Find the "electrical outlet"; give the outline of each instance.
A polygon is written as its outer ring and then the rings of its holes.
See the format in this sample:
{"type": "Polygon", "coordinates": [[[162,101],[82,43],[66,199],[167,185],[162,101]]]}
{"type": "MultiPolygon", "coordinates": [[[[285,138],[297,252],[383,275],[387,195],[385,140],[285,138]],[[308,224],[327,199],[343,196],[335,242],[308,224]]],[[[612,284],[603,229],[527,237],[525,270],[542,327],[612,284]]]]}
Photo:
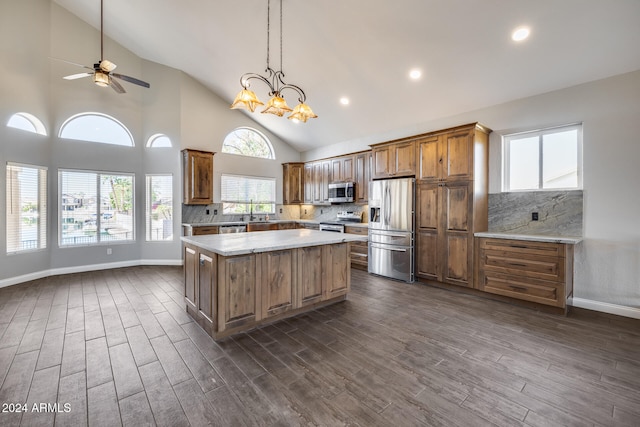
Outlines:
{"type": "Polygon", "coordinates": [[[107,248],[107,255],[112,255],[112,248],[107,248]]]}
{"type": "Polygon", "coordinates": [[[320,212],[321,216],[323,213],[323,209],[321,209],[320,212]]]}
{"type": "Polygon", "coordinates": [[[214,216],[218,214],[218,210],[216,209],[214,209],[214,216]]]}
{"type": "Polygon", "coordinates": [[[304,214],[307,215],[307,209],[304,209],[304,214]]]}
{"type": "Polygon", "coordinates": [[[532,221],[538,221],[539,219],[539,217],[538,212],[532,212],[532,221]]]}
{"type": "Polygon", "coordinates": [[[206,211],[206,215],[209,215],[210,214],[210,210],[208,209],[206,209],[205,213],[206,211]]]}
{"type": "Polygon", "coordinates": [[[280,208],[279,211],[280,214],[284,213],[283,212],[282,208],[280,208]]]}

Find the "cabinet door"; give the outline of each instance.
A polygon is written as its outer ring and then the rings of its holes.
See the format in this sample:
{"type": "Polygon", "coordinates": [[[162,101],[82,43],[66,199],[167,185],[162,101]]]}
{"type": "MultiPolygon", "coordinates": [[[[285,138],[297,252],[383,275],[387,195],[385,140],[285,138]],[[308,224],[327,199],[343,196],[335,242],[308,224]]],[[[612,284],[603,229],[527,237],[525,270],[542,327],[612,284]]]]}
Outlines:
{"type": "Polygon", "coordinates": [[[306,163],[304,166],[304,178],[303,183],[304,181],[303,204],[309,204],[313,203],[314,180],[313,167],[313,163],[306,163]]]}
{"type": "Polygon", "coordinates": [[[330,181],[330,176],[331,172],[330,170],[331,166],[331,162],[327,160],[321,162],[321,179],[320,190],[321,194],[320,201],[322,203],[329,203],[329,198],[328,185],[330,181]]]}
{"type": "Polygon", "coordinates": [[[440,144],[439,143],[440,139],[438,136],[435,136],[417,141],[417,155],[418,161],[417,170],[417,177],[421,180],[437,180],[442,174],[442,168],[443,160],[439,148],[440,144]]]}
{"type": "Polygon", "coordinates": [[[323,184],[322,175],[322,162],[315,162],[312,164],[313,170],[313,192],[312,203],[321,203],[323,195],[322,192],[322,182],[323,184]]]}
{"type": "Polygon", "coordinates": [[[225,302],[221,304],[226,308],[218,313],[218,330],[222,331],[254,322],[262,319],[259,312],[261,305],[257,302],[261,299],[259,294],[260,289],[257,285],[256,268],[256,254],[231,257],[221,257],[218,266],[218,298],[225,302]]]}
{"type": "Polygon", "coordinates": [[[301,163],[291,163],[283,165],[283,204],[299,204],[303,202],[304,165],[301,163]]]}
{"type": "Polygon", "coordinates": [[[345,181],[354,181],[355,178],[354,173],[354,157],[350,156],[343,159],[342,174],[342,180],[345,181]]]}
{"type": "Polygon", "coordinates": [[[441,222],[440,215],[442,214],[439,204],[441,199],[439,187],[437,183],[422,182],[417,185],[416,203],[417,207],[416,218],[416,276],[432,280],[440,280],[439,263],[440,258],[439,237],[441,222]]]}
{"type": "Polygon", "coordinates": [[[335,182],[342,181],[343,179],[343,159],[340,158],[331,160],[331,176],[329,182],[335,182]]]}
{"type": "Polygon", "coordinates": [[[216,255],[207,253],[199,252],[198,279],[198,319],[205,329],[215,331],[216,311],[217,302],[216,285],[216,255]]]}
{"type": "Polygon", "coordinates": [[[291,310],[294,304],[294,297],[293,292],[296,286],[296,265],[294,257],[294,250],[284,250],[264,253],[260,255],[262,271],[261,283],[262,291],[262,317],[264,318],[282,313],[291,310]]]}
{"type": "Polygon", "coordinates": [[[193,248],[185,245],[183,246],[184,266],[184,284],[185,288],[184,293],[188,311],[192,311],[195,315],[197,312],[197,267],[198,263],[196,250],[193,248]]]}
{"type": "Polygon", "coordinates": [[[322,246],[314,246],[297,249],[298,263],[298,291],[296,308],[322,301],[323,295],[323,280],[322,257],[322,246]]]}
{"type": "Polygon", "coordinates": [[[354,176],[355,186],[355,203],[366,203],[368,200],[369,172],[369,166],[371,155],[371,153],[363,153],[355,155],[355,172],[354,176]]]}
{"type": "Polygon", "coordinates": [[[183,202],[186,204],[211,204],[213,201],[213,153],[190,150],[183,150],[183,179],[184,187],[183,202]]]}
{"type": "Polygon", "coordinates": [[[390,158],[391,154],[391,150],[390,146],[385,146],[381,147],[374,147],[372,150],[372,178],[376,179],[379,178],[385,178],[391,176],[390,165],[391,161],[390,158]]]}
{"type": "Polygon", "coordinates": [[[393,160],[393,164],[390,172],[395,176],[415,176],[415,141],[410,142],[398,143],[392,146],[393,160]]]}
{"type": "Polygon", "coordinates": [[[473,271],[472,252],[473,239],[471,218],[473,197],[472,183],[464,181],[443,184],[439,187],[441,196],[440,204],[443,214],[441,219],[443,236],[442,241],[444,246],[441,253],[443,261],[442,282],[465,286],[472,286],[472,275],[473,271]]]}
{"type": "Polygon", "coordinates": [[[453,132],[442,136],[442,147],[443,153],[441,157],[445,160],[442,178],[447,179],[465,179],[463,180],[473,179],[473,130],[462,130],[464,131],[453,132]]]}
{"type": "Polygon", "coordinates": [[[323,252],[323,269],[326,273],[324,291],[324,299],[327,299],[347,294],[350,288],[350,250],[348,242],[343,244],[326,245],[322,246],[323,252]]]}

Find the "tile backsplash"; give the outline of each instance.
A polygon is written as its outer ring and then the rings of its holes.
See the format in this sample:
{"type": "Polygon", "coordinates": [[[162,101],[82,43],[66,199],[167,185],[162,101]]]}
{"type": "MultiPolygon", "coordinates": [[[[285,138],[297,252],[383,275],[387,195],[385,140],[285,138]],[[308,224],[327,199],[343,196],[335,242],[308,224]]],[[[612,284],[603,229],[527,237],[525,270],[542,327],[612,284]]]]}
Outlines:
{"type": "Polygon", "coordinates": [[[493,232],[507,232],[521,234],[544,234],[574,236],[582,236],[583,224],[583,190],[572,190],[570,191],[548,191],[520,192],[489,194],[488,205],[488,214],[489,218],[488,231],[493,232]],[[538,212],[538,221],[532,221],[533,212],[538,212]]]}

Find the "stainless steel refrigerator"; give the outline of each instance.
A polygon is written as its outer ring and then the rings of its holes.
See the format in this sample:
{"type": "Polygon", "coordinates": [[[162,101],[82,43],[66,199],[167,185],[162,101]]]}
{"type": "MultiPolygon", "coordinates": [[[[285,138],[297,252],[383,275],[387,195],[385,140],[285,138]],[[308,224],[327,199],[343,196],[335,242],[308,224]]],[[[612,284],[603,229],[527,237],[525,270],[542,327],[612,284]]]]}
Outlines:
{"type": "Polygon", "coordinates": [[[369,222],[368,271],[371,273],[408,282],[414,282],[414,216],[415,194],[415,178],[400,178],[371,181],[369,191],[369,207],[370,211],[369,222]]]}

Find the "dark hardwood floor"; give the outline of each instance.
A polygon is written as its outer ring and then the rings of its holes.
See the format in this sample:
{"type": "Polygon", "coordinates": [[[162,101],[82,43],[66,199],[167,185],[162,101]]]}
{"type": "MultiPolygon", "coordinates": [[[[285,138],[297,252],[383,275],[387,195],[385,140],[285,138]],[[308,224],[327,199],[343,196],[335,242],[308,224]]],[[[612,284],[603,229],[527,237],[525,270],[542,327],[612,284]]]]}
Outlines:
{"type": "Polygon", "coordinates": [[[264,426],[321,425],[402,426],[433,425],[481,426],[640,425],[640,321],[579,310],[562,317],[424,285],[408,285],[353,271],[352,290],[347,301],[216,343],[186,314],[182,300],[182,269],[175,267],[137,267],[53,277],[0,289],[0,425],[65,425],[264,426]],[[11,412],[15,404],[26,405],[26,412],[11,412]]]}

